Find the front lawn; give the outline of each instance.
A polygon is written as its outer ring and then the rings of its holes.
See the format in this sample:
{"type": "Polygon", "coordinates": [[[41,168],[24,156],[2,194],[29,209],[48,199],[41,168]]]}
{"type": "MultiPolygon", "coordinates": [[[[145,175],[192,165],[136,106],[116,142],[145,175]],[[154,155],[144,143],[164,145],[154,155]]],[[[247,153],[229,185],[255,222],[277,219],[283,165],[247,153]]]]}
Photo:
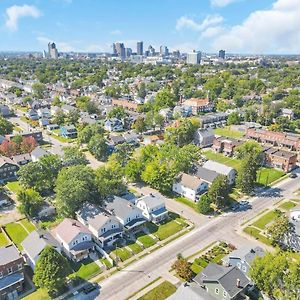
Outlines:
{"type": "Polygon", "coordinates": [[[260,235],[260,230],[256,228],[249,226],[244,229],[244,232],[250,235],[261,242],[265,244],[270,246],[272,245],[271,240],[270,240],[266,237],[261,234],[260,235]]]}
{"type": "Polygon", "coordinates": [[[12,182],[7,182],[6,186],[11,192],[17,194],[20,190],[21,192],[22,188],[19,183],[18,181],[10,181],[12,182]]]}
{"type": "Polygon", "coordinates": [[[288,202],[285,202],[278,207],[284,210],[288,211],[295,207],[297,205],[296,203],[291,201],[286,201],[288,202]]]}
{"type": "Polygon", "coordinates": [[[197,205],[196,203],[192,201],[187,199],[187,198],[181,196],[179,197],[175,197],[174,200],[178,202],[183,203],[183,204],[188,206],[194,210],[194,211],[199,212],[198,209],[197,205]]]}
{"type": "Polygon", "coordinates": [[[0,232],[0,247],[4,247],[4,246],[8,245],[8,241],[4,233],[2,232],[0,232]]]}
{"type": "Polygon", "coordinates": [[[257,181],[258,183],[266,186],[277,180],[286,174],[283,171],[271,168],[267,168],[263,167],[257,173],[257,181]]]}
{"type": "Polygon", "coordinates": [[[46,290],[44,289],[37,289],[36,291],[21,299],[26,300],[49,300],[51,299],[46,290]]]}
{"type": "Polygon", "coordinates": [[[87,280],[92,277],[100,273],[101,273],[100,267],[93,261],[89,258],[78,263],[72,262],[71,263],[71,267],[76,272],[72,274],[73,276],[75,275],[85,280],[87,280]]]}
{"type": "Polygon", "coordinates": [[[103,258],[100,259],[101,263],[106,266],[107,270],[108,269],[112,268],[112,264],[108,261],[108,259],[103,257],[103,258]]]}
{"type": "Polygon", "coordinates": [[[33,223],[32,224],[29,220],[25,219],[23,219],[19,222],[28,230],[26,231],[31,232],[35,230],[36,228],[33,223]]]}
{"type": "Polygon", "coordinates": [[[120,248],[118,248],[112,251],[111,253],[115,255],[115,257],[117,257],[123,262],[128,259],[132,256],[130,252],[124,247],[120,248]]]}
{"type": "Polygon", "coordinates": [[[158,225],[158,229],[155,234],[159,239],[160,240],[166,239],[167,238],[175,234],[183,229],[186,225],[186,223],[185,222],[181,222],[176,220],[173,220],[159,226],[158,225]],[[181,224],[178,224],[179,223],[181,224]]]}
{"type": "Polygon", "coordinates": [[[26,238],[28,234],[24,228],[20,224],[16,223],[10,223],[4,226],[5,230],[8,235],[16,245],[19,249],[19,250],[23,250],[23,247],[21,246],[21,242],[26,238]]]}
{"type": "Polygon", "coordinates": [[[216,135],[218,135],[231,138],[239,139],[245,135],[241,132],[234,130],[232,130],[230,126],[227,126],[223,128],[217,128],[213,130],[216,135]]]}
{"type": "Polygon", "coordinates": [[[137,240],[141,243],[143,244],[144,248],[148,248],[154,245],[155,245],[156,241],[148,235],[144,234],[146,233],[140,232],[136,234],[137,240]]]}
{"type": "Polygon", "coordinates": [[[267,224],[268,224],[274,220],[276,216],[277,216],[281,213],[278,212],[278,210],[272,210],[265,214],[252,224],[252,226],[256,227],[262,230],[264,230],[267,224]]]}
{"type": "Polygon", "coordinates": [[[176,288],[174,285],[167,281],[165,281],[163,282],[153,289],[145,294],[145,295],[137,299],[140,300],[164,300],[166,299],[176,292],[176,288]]]}
{"type": "Polygon", "coordinates": [[[132,243],[127,246],[136,254],[140,253],[143,249],[142,249],[140,245],[136,243],[132,243]]]}

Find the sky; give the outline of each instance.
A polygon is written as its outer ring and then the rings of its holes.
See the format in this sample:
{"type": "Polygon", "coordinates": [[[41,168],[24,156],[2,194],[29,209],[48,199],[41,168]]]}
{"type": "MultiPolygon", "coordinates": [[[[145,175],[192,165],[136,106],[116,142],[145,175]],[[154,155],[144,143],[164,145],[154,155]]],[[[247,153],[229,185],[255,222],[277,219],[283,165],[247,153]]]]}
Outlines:
{"type": "Polygon", "coordinates": [[[71,51],[94,52],[112,52],[112,42],[119,41],[124,42],[126,47],[130,47],[136,52],[136,42],[140,40],[144,41],[144,50],[150,44],[158,50],[160,45],[166,45],[171,50],[179,50],[185,52],[196,50],[211,53],[223,49],[231,53],[256,54],[300,54],[300,0],[141,0],[4,0],[0,0],[0,51],[41,51],[47,48],[47,42],[52,41],[56,42],[59,51],[67,52],[71,51]]]}

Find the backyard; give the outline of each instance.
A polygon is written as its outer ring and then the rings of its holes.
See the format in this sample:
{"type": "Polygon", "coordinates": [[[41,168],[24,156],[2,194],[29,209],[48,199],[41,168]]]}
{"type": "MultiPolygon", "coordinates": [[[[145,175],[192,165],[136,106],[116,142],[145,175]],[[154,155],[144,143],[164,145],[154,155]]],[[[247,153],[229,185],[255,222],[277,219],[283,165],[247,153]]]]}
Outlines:
{"type": "Polygon", "coordinates": [[[164,300],[166,299],[176,292],[176,288],[174,285],[167,281],[164,281],[156,287],[148,292],[143,296],[137,299],[140,300],[164,300]]]}
{"type": "Polygon", "coordinates": [[[0,232],[0,247],[4,247],[4,246],[8,245],[9,242],[8,242],[7,238],[6,238],[4,233],[2,232],[0,232]]]}
{"type": "Polygon", "coordinates": [[[239,139],[244,135],[243,133],[236,130],[232,130],[230,126],[227,126],[223,128],[218,128],[214,129],[214,133],[217,135],[223,136],[231,138],[239,139]]]}
{"type": "Polygon", "coordinates": [[[19,249],[20,250],[24,249],[23,248],[21,245],[21,242],[27,237],[28,233],[23,226],[19,223],[10,223],[6,225],[5,225],[4,229],[10,238],[16,245],[19,249]]]}

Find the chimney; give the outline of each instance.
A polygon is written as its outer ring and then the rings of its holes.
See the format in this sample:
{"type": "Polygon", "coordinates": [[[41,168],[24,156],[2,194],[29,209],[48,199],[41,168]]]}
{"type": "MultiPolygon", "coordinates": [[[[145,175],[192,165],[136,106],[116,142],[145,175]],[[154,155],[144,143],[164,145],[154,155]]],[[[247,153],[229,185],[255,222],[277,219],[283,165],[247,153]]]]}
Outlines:
{"type": "Polygon", "coordinates": [[[39,236],[40,239],[44,238],[44,236],[45,235],[41,234],[39,236]]]}
{"type": "Polygon", "coordinates": [[[236,284],[237,287],[240,288],[240,279],[238,277],[236,284]]]}

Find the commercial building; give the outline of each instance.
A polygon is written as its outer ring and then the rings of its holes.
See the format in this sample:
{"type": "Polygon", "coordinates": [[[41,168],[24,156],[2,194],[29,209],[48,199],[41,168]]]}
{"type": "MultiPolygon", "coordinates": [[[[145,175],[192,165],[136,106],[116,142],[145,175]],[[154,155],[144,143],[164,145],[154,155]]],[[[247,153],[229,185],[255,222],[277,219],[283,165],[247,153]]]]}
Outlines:
{"type": "Polygon", "coordinates": [[[201,62],[201,52],[199,51],[196,52],[194,49],[193,52],[187,54],[187,63],[190,64],[200,64],[201,62]]]}
{"type": "Polygon", "coordinates": [[[139,41],[138,43],[137,41],[137,55],[143,55],[143,41],[139,41]]]}
{"type": "Polygon", "coordinates": [[[224,60],[226,56],[225,50],[220,50],[219,53],[219,58],[224,60]]]}
{"type": "Polygon", "coordinates": [[[56,46],[57,45],[53,42],[54,43],[48,43],[48,57],[52,59],[57,59],[58,57],[58,52],[56,46]]]}
{"type": "Polygon", "coordinates": [[[115,44],[116,53],[121,59],[125,59],[126,54],[125,47],[123,43],[118,42],[116,43],[115,44]]]}

